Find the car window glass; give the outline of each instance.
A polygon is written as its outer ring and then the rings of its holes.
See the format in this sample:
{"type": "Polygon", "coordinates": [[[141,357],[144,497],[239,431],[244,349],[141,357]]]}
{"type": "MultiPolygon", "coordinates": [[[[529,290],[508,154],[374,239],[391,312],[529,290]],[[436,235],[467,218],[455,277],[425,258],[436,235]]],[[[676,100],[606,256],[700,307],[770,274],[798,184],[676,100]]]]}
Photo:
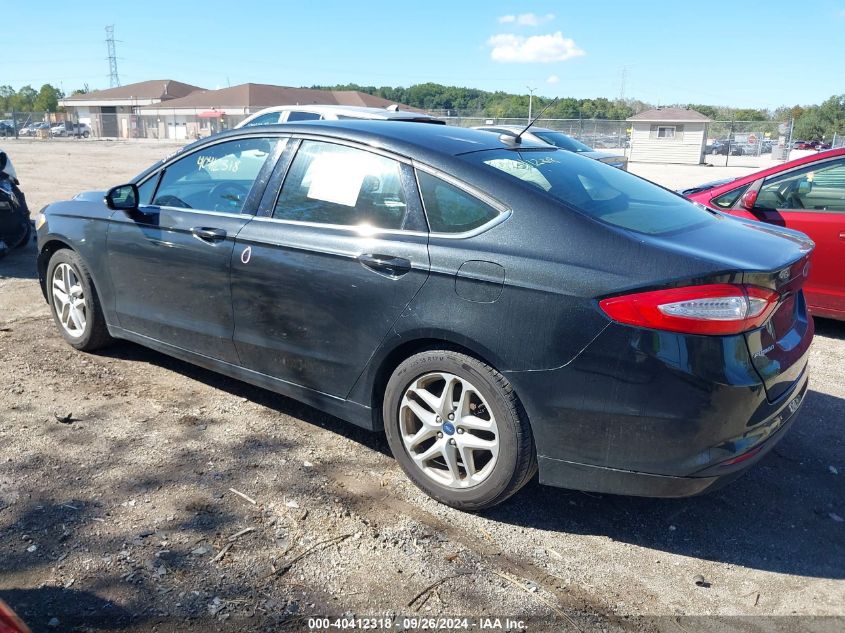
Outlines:
{"type": "Polygon", "coordinates": [[[770,177],[765,180],[757,196],[755,207],[762,209],[780,209],[841,212],[845,211],[845,159],[817,164],[813,164],[788,173],[770,177]]]}
{"type": "Polygon", "coordinates": [[[150,177],[142,184],[138,186],[139,197],[138,202],[139,205],[149,205],[156,185],[158,180],[158,173],[157,173],[150,177]]]}
{"type": "Polygon", "coordinates": [[[244,127],[250,127],[255,126],[276,124],[279,122],[280,114],[279,112],[271,112],[257,117],[245,125],[244,127]]]}
{"type": "Polygon", "coordinates": [[[417,171],[421,195],[431,232],[446,233],[461,233],[480,227],[496,217],[499,213],[496,209],[482,202],[468,193],[426,172],[417,171]]]}
{"type": "Polygon", "coordinates": [[[253,184],[267,159],[274,150],[277,139],[250,138],[233,140],[207,146],[176,161],[166,168],[154,198],[153,205],[236,213],[241,212],[253,184]]]}
{"type": "Polygon", "coordinates": [[[742,195],[743,195],[750,185],[746,185],[721,195],[711,200],[712,204],[720,208],[728,209],[732,207],[742,195]]]}
{"type": "Polygon", "coordinates": [[[320,114],[310,112],[292,111],[288,113],[287,122],[291,122],[313,120],[319,120],[322,118],[320,114]]]}
{"type": "Polygon", "coordinates": [[[506,150],[489,150],[464,154],[462,158],[521,181],[527,185],[544,192],[578,211],[612,225],[649,234],[661,234],[688,228],[716,220],[712,214],[675,194],[624,171],[563,150],[534,150],[524,149],[520,151],[506,150]]]}
{"type": "Polygon", "coordinates": [[[594,151],[592,148],[562,133],[556,132],[535,131],[534,134],[544,141],[559,148],[578,153],[581,152],[590,152],[594,151]]]}
{"type": "Polygon", "coordinates": [[[290,167],[274,210],[273,218],[349,226],[366,226],[388,229],[401,229],[404,225],[407,207],[400,177],[400,166],[397,161],[366,151],[335,144],[304,140],[290,167]]]}

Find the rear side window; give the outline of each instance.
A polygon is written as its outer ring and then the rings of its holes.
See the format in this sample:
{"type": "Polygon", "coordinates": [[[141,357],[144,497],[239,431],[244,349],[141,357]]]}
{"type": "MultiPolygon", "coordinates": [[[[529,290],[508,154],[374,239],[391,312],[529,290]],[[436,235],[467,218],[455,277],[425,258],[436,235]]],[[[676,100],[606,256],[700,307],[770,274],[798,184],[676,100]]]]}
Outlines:
{"type": "Polygon", "coordinates": [[[273,218],[345,226],[367,226],[386,229],[403,229],[407,207],[400,175],[400,164],[395,160],[366,151],[335,144],[312,141],[303,141],[286,177],[273,214],[273,218]]]}
{"type": "Polygon", "coordinates": [[[483,166],[505,178],[510,178],[542,191],[577,211],[611,225],[647,234],[663,234],[715,221],[713,214],[677,195],[624,171],[568,151],[524,149],[520,151],[510,150],[492,150],[475,152],[463,155],[465,159],[483,166]]]}
{"type": "Polygon", "coordinates": [[[264,125],[270,125],[279,123],[280,113],[278,112],[271,112],[257,117],[245,125],[244,127],[250,127],[264,125]]]}
{"type": "Polygon", "coordinates": [[[306,121],[311,120],[319,120],[322,118],[320,114],[310,112],[292,111],[288,115],[286,122],[306,121]]]}
{"type": "Polygon", "coordinates": [[[486,204],[464,191],[440,179],[425,172],[417,171],[421,195],[429,225],[431,231],[438,233],[462,233],[480,227],[495,218],[499,213],[496,209],[486,204]]]}

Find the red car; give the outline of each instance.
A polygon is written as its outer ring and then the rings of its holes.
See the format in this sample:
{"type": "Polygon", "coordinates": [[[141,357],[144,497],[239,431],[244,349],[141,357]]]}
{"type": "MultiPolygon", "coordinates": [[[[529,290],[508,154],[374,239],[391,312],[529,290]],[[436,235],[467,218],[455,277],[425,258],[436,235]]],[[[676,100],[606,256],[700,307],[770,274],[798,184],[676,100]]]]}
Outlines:
{"type": "Polygon", "coordinates": [[[804,288],[810,310],[817,316],[845,320],[845,147],[804,157],[732,180],[709,183],[681,191],[687,198],[728,214],[769,223],[801,231],[815,241],[816,248],[812,256],[811,271],[804,288]]]}

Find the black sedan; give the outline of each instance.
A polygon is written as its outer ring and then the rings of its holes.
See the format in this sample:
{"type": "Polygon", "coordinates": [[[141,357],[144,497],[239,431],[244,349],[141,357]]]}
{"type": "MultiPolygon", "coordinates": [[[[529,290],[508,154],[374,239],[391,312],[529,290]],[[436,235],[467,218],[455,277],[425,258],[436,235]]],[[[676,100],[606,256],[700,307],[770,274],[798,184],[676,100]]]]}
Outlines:
{"type": "Polygon", "coordinates": [[[794,420],[807,386],[807,355],[814,331],[801,293],[813,244],[802,234],[711,212],[638,177],[567,151],[474,130],[406,123],[339,121],[238,129],[191,144],[124,185],[51,205],[37,217],[39,279],[61,335],[77,350],[95,350],[115,338],[126,339],[311,404],[360,426],[386,433],[392,451],[409,477],[432,497],[458,508],[480,509],[503,501],[538,473],[542,483],[593,491],[652,496],[692,496],[735,476],[774,446],[794,420]]]}

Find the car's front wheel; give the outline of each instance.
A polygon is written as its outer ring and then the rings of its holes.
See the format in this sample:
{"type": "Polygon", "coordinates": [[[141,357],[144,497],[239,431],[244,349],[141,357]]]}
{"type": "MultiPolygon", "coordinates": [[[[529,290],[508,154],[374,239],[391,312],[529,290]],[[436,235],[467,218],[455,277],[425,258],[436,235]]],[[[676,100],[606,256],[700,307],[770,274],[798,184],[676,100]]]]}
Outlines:
{"type": "Polygon", "coordinates": [[[536,452],[529,424],[510,383],[497,370],[474,358],[454,351],[436,350],[416,354],[399,365],[388,382],[384,398],[383,413],[386,435],[393,454],[411,480],[434,499],[461,510],[480,510],[500,503],[515,493],[530,480],[536,470],[536,452]]]}
{"type": "Polygon", "coordinates": [[[111,340],[96,291],[89,271],[81,257],[74,251],[67,249],[60,249],[53,254],[48,263],[47,273],[48,295],[52,313],[61,335],[71,346],[82,351],[93,351],[108,344],[111,340]]]}

